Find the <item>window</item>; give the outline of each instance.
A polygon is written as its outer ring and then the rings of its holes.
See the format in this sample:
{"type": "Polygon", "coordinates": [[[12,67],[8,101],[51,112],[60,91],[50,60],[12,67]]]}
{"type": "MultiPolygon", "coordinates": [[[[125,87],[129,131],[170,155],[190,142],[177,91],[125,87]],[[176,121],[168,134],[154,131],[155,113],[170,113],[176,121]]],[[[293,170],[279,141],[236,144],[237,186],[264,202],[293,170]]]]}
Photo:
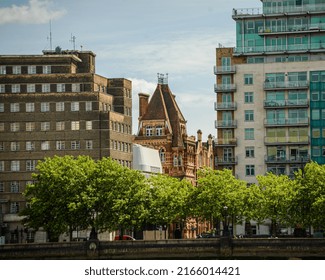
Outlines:
{"type": "Polygon", "coordinates": [[[27,141],[26,144],[26,150],[29,151],[33,151],[35,149],[35,145],[34,142],[30,141],[27,141]]]}
{"type": "Polygon", "coordinates": [[[42,91],[43,93],[47,93],[50,92],[50,84],[42,84],[42,91]]]}
{"type": "Polygon", "coordinates": [[[159,136],[163,135],[163,127],[161,126],[157,126],[156,129],[156,135],[159,136]]]}
{"type": "Polygon", "coordinates": [[[71,141],[71,149],[74,150],[80,149],[80,141],[74,140],[76,141],[71,141]]]}
{"type": "Polygon", "coordinates": [[[19,143],[20,142],[11,142],[10,145],[11,143],[10,147],[11,145],[11,151],[19,151],[20,146],[19,143]]]}
{"type": "Polygon", "coordinates": [[[41,131],[49,131],[50,129],[50,122],[41,122],[41,131]]]}
{"type": "Polygon", "coordinates": [[[57,91],[58,92],[65,92],[65,84],[58,84],[56,85],[57,91]]]}
{"type": "Polygon", "coordinates": [[[64,102],[57,102],[56,105],[56,111],[60,112],[64,111],[64,102]]]}
{"type": "Polygon", "coordinates": [[[86,121],[86,130],[92,130],[92,121],[86,121]]]}
{"type": "Polygon", "coordinates": [[[35,91],[35,84],[27,84],[27,92],[30,93],[35,93],[36,89],[35,91]]]}
{"type": "Polygon", "coordinates": [[[4,192],[5,191],[4,182],[0,182],[0,192],[4,192]]]}
{"type": "Polygon", "coordinates": [[[312,156],[316,157],[321,156],[320,146],[313,146],[312,149],[311,153],[312,151],[312,156]]]}
{"type": "Polygon", "coordinates": [[[80,84],[72,84],[72,92],[80,92],[80,84]]]}
{"type": "Polygon", "coordinates": [[[71,102],[71,111],[79,111],[79,102],[71,102]]]}
{"type": "Polygon", "coordinates": [[[4,166],[4,161],[0,161],[0,172],[3,172],[4,170],[5,164],[4,166]]]}
{"type": "Polygon", "coordinates": [[[50,145],[49,141],[42,141],[41,144],[41,150],[49,150],[50,149],[50,145]]]}
{"type": "Polygon", "coordinates": [[[26,103],[25,107],[26,105],[26,112],[34,112],[35,111],[35,107],[34,103],[26,103]]]}
{"type": "Polygon", "coordinates": [[[254,140],[254,128],[245,128],[245,140],[254,140]]]}
{"type": "Polygon", "coordinates": [[[0,93],[4,93],[5,91],[5,85],[4,84],[0,84],[0,93]]]}
{"type": "Polygon", "coordinates": [[[12,83],[11,88],[12,93],[19,93],[20,91],[20,84],[13,84],[12,83]]]}
{"type": "Polygon", "coordinates": [[[20,171],[20,161],[13,160],[12,162],[11,160],[11,171],[20,171]]]}
{"type": "Polygon", "coordinates": [[[5,146],[4,142],[0,142],[0,151],[4,151],[5,150],[5,146]]]}
{"type": "Polygon", "coordinates": [[[0,67],[0,75],[2,75],[6,74],[6,66],[2,65],[0,67]]]}
{"type": "Polygon", "coordinates": [[[34,65],[29,65],[28,68],[28,74],[36,74],[36,66],[34,65]]]}
{"type": "Polygon", "coordinates": [[[178,166],[178,159],[177,155],[174,155],[173,158],[173,166],[178,166]]]}
{"type": "Polygon", "coordinates": [[[13,74],[21,74],[21,66],[13,66],[12,70],[13,74]]]}
{"type": "Polygon", "coordinates": [[[251,74],[245,74],[244,77],[244,84],[247,85],[252,85],[253,83],[253,75],[251,74]]]}
{"type": "Polygon", "coordinates": [[[254,158],[255,156],[255,154],[254,147],[245,147],[245,152],[246,158],[254,158]]]}
{"type": "Polygon", "coordinates": [[[35,171],[36,164],[36,160],[27,160],[26,163],[26,171],[35,171]]]}
{"type": "Polygon", "coordinates": [[[0,103],[0,112],[4,112],[4,103],[0,103]]]}
{"type": "Polygon", "coordinates": [[[10,127],[11,132],[18,132],[20,128],[20,127],[19,123],[12,123],[11,122],[10,127]]]}
{"type": "Polygon", "coordinates": [[[18,103],[11,103],[10,106],[10,112],[19,112],[20,110],[20,104],[18,103]]]}
{"type": "Polygon", "coordinates": [[[153,128],[150,126],[146,126],[146,136],[152,136],[153,134],[153,128]]]}
{"type": "Polygon", "coordinates": [[[65,148],[65,141],[56,141],[56,150],[64,150],[65,148]]]}
{"type": "Polygon", "coordinates": [[[93,141],[91,140],[86,140],[86,149],[88,150],[92,150],[93,148],[93,141]]]}
{"type": "Polygon", "coordinates": [[[80,125],[79,121],[72,121],[71,124],[71,130],[79,130],[80,126],[80,125]]]}
{"type": "Polygon", "coordinates": [[[311,113],[312,113],[312,120],[319,120],[320,118],[320,113],[319,109],[313,109],[311,113]]]}
{"type": "Polygon", "coordinates": [[[254,121],[254,111],[252,110],[245,110],[245,121],[254,121]]]}
{"type": "Polygon", "coordinates": [[[59,121],[61,122],[56,122],[56,130],[59,131],[63,131],[65,128],[65,122],[63,121],[59,121]]]}
{"type": "Polygon", "coordinates": [[[245,92],[244,95],[244,99],[245,103],[253,103],[254,101],[254,93],[252,92],[245,92]]]}
{"type": "Polygon", "coordinates": [[[5,127],[3,122],[1,122],[0,125],[0,132],[3,132],[4,131],[4,127],[5,127]]]}
{"type": "Polygon", "coordinates": [[[314,101],[319,101],[319,92],[317,91],[312,91],[311,94],[311,100],[314,101]]]}
{"type": "Polygon", "coordinates": [[[17,181],[11,181],[10,184],[10,192],[14,193],[18,193],[19,191],[19,182],[17,181]]]}
{"type": "Polygon", "coordinates": [[[245,169],[246,171],[246,176],[255,176],[255,165],[246,165],[245,169]]]}
{"type": "Polygon", "coordinates": [[[50,74],[51,72],[51,66],[47,65],[44,65],[43,68],[43,74],[50,74]]]}
{"type": "Polygon", "coordinates": [[[85,106],[85,110],[88,111],[92,111],[92,102],[90,101],[86,101],[85,106]]]}
{"type": "Polygon", "coordinates": [[[41,102],[41,112],[49,112],[50,110],[50,106],[49,102],[41,102]]]}
{"type": "Polygon", "coordinates": [[[17,214],[19,211],[19,203],[17,202],[11,202],[10,205],[10,213],[13,214],[17,214]]]}
{"type": "Polygon", "coordinates": [[[33,122],[27,122],[26,125],[26,131],[30,131],[28,132],[32,131],[35,131],[35,123],[33,122]]]}
{"type": "Polygon", "coordinates": [[[312,131],[312,138],[320,138],[320,129],[318,128],[313,128],[312,131]]]}

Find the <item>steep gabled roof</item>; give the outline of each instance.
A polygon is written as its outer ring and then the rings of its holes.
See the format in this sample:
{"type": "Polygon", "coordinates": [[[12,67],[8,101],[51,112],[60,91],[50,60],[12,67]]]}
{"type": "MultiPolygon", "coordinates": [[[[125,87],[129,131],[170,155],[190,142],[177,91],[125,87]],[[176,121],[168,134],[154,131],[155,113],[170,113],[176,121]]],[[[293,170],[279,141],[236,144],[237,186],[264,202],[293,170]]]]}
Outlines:
{"type": "Polygon", "coordinates": [[[151,120],[165,120],[171,129],[172,139],[172,145],[175,147],[180,147],[184,146],[182,137],[181,124],[186,125],[186,121],[177,104],[174,96],[169,88],[168,84],[164,84],[158,83],[155,91],[149,103],[146,111],[142,116],[140,121],[151,120]]]}

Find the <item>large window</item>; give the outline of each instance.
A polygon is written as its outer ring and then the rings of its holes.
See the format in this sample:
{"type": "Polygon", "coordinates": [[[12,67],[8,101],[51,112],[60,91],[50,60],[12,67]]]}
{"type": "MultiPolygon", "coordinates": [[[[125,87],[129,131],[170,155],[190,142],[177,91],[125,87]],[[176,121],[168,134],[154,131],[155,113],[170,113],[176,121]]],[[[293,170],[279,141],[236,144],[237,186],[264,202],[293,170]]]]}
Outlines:
{"type": "Polygon", "coordinates": [[[71,111],[79,111],[79,102],[71,102],[71,111]]]}
{"type": "Polygon", "coordinates": [[[245,115],[244,113],[245,117],[245,121],[250,122],[250,121],[254,121],[254,111],[252,110],[245,110],[245,115]]]}
{"type": "Polygon", "coordinates": [[[35,93],[36,89],[35,91],[35,84],[27,84],[27,92],[30,93],[35,93]]]}
{"type": "Polygon", "coordinates": [[[11,103],[10,106],[10,112],[19,112],[20,111],[20,107],[19,103],[11,103]]]}
{"type": "Polygon", "coordinates": [[[20,171],[20,161],[18,160],[15,160],[11,161],[11,171],[20,171]]]}
{"type": "Polygon", "coordinates": [[[252,92],[245,92],[244,95],[244,99],[245,103],[253,103],[254,101],[254,93],[252,92]]]}
{"type": "Polygon", "coordinates": [[[72,121],[71,124],[71,130],[79,130],[80,129],[80,125],[79,121],[72,121]]]}
{"type": "Polygon", "coordinates": [[[48,102],[41,102],[41,112],[49,112],[50,110],[50,103],[48,102]]]}
{"type": "Polygon", "coordinates": [[[245,128],[245,140],[254,140],[254,128],[245,128]]]}
{"type": "Polygon", "coordinates": [[[35,107],[34,103],[26,103],[26,112],[34,112],[35,108],[35,107]]]}
{"type": "Polygon", "coordinates": [[[246,172],[246,176],[255,176],[255,165],[246,165],[245,168],[246,172]]]}

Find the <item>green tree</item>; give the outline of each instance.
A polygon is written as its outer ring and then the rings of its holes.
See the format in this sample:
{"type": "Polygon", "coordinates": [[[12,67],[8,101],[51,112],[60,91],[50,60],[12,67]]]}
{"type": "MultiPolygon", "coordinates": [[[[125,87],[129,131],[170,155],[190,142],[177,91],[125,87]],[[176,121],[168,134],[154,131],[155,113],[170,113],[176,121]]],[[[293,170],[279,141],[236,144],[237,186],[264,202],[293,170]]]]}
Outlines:
{"type": "Polygon", "coordinates": [[[233,225],[240,221],[244,213],[244,204],[246,192],[246,183],[235,178],[233,175],[231,170],[213,170],[209,168],[206,168],[199,170],[198,175],[197,187],[193,194],[196,198],[196,207],[195,212],[196,216],[200,216],[208,220],[211,218],[224,221],[226,217],[232,221],[233,225]],[[228,209],[225,211],[225,206],[228,209]]]}
{"type": "Polygon", "coordinates": [[[156,225],[168,225],[177,220],[185,219],[187,213],[186,209],[187,205],[188,197],[191,192],[193,188],[192,184],[186,180],[180,180],[176,178],[170,176],[164,175],[156,175],[149,178],[148,180],[150,187],[149,194],[149,216],[146,222],[156,225]]]}
{"type": "Polygon", "coordinates": [[[48,232],[49,240],[56,240],[60,234],[66,232],[72,235],[72,232],[77,226],[82,229],[87,227],[90,219],[88,211],[87,212],[89,202],[88,197],[91,189],[88,178],[95,168],[95,163],[91,158],[83,156],[74,159],[72,156],[58,157],[56,156],[39,162],[37,166],[38,173],[33,175],[35,183],[27,186],[24,194],[30,206],[23,210],[21,214],[25,216],[24,223],[29,227],[36,229],[42,228],[48,232]]]}
{"type": "Polygon", "coordinates": [[[276,175],[272,173],[269,173],[265,175],[260,175],[256,176],[258,183],[260,190],[261,188],[262,195],[259,199],[258,205],[260,205],[259,212],[260,210],[259,218],[271,219],[271,229],[272,235],[276,236],[278,224],[286,225],[290,224],[291,219],[289,210],[292,204],[292,202],[296,194],[295,191],[295,182],[285,175],[276,175]]]}

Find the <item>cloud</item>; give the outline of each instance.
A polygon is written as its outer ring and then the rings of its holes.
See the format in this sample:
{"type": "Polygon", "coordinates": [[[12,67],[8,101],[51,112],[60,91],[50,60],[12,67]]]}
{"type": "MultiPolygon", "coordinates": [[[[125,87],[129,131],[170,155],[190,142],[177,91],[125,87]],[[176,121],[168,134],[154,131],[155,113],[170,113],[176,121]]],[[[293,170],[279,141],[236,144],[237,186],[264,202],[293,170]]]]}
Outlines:
{"type": "Polygon", "coordinates": [[[27,24],[39,24],[48,23],[50,20],[57,19],[63,16],[67,12],[64,10],[51,10],[50,6],[50,2],[47,0],[29,0],[28,4],[19,6],[15,5],[9,6],[11,7],[0,8],[0,24],[20,23],[27,24]]]}

